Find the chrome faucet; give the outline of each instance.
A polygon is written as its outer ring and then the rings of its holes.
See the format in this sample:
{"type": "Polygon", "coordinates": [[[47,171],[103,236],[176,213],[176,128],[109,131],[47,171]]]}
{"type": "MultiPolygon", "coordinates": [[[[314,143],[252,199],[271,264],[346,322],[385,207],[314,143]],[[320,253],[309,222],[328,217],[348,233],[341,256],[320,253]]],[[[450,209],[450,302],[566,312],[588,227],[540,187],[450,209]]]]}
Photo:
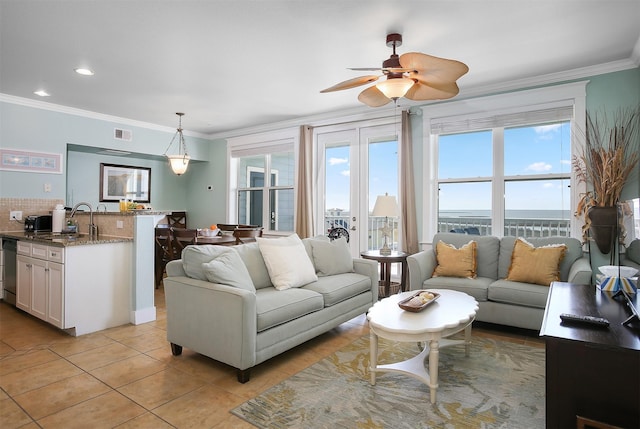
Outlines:
{"type": "Polygon", "coordinates": [[[84,205],[88,207],[90,211],[90,213],[89,234],[90,238],[97,238],[98,232],[98,228],[96,227],[98,226],[93,223],[93,211],[92,206],[88,203],[84,202],[80,202],[74,206],[71,212],[70,217],[71,218],[73,218],[79,206],[84,205]]]}

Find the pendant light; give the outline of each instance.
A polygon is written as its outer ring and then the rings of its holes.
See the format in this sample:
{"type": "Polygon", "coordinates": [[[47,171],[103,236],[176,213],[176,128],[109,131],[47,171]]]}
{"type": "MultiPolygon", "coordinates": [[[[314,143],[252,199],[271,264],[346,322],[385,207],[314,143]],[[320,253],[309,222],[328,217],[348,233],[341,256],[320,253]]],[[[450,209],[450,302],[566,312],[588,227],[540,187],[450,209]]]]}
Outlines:
{"type": "Polygon", "coordinates": [[[185,173],[187,169],[190,157],[187,153],[186,145],[181,124],[181,119],[184,113],[178,112],[175,114],[179,116],[179,126],[164,154],[168,158],[172,171],[177,175],[181,175],[185,173]],[[179,135],[178,143],[179,149],[179,153],[175,155],[168,155],[167,153],[179,135]]]}

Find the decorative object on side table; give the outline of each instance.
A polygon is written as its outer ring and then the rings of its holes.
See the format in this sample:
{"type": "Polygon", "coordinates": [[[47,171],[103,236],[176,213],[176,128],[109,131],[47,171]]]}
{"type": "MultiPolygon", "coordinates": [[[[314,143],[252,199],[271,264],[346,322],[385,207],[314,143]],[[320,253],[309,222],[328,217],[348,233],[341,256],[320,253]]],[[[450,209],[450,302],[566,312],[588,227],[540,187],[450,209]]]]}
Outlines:
{"type": "MultiPolygon", "coordinates": [[[[589,189],[581,195],[576,212],[576,216],[584,216],[583,237],[585,243],[591,235],[602,254],[609,254],[613,244],[620,240],[619,211],[620,195],[630,175],[638,163],[640,146],[640,108],[619,109],[610,119],[605,113],[587,113],[585,144],[584,151],[573,159],[572,164],[578,180],[586,183],[589,189]]],[[[613,253],[611,259],[616,258],[613,253]]]]}
{"type": "Polygon", "coordinates": [[[389,228],[388,219],[390,217],[396,217],[398,214],[398,208],[395,196],[390,196],[386,192],[384,196],[380,195],[377,198],[371,215],[380,217],[385,216],[385,226],[381,230],[384,240],[383,246],[380,250],[380,255],[391,255],[391,249],[388,245],[388,238],[391,234],[391,229],[389,228]]]}

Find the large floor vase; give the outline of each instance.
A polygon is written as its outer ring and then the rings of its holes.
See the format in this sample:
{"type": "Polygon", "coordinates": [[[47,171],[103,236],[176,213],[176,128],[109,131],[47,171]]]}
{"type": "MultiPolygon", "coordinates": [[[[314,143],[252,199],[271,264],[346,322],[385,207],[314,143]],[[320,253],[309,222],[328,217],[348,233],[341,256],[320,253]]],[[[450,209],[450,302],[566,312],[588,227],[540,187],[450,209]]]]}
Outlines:
{"type": "Polygon", "coordinates": [[[604,254],[609,254],[614,243],[617,238],[618,209],[615,205],[614,207],[591,207],[587,214],[590,220],[590,235],[596,244],[599,250],[604,254]]]}

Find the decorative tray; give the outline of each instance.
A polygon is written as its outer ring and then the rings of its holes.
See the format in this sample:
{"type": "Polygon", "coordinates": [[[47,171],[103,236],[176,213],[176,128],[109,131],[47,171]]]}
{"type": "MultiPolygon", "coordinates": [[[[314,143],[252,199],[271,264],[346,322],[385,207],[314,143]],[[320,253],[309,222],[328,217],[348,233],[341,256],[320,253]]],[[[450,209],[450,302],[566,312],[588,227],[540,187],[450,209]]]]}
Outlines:
{"type": "Polygon", "coordinates": [[[398,302],[399,307],[404,310],[411,312],[419,312],[437,300],[441,296],[438,293],[426,290],[417,290],[414,294],[407,298],[398,302]],[[420,298],[420,294],[430,294],[426,296],[426,300],[420,298]]]}

